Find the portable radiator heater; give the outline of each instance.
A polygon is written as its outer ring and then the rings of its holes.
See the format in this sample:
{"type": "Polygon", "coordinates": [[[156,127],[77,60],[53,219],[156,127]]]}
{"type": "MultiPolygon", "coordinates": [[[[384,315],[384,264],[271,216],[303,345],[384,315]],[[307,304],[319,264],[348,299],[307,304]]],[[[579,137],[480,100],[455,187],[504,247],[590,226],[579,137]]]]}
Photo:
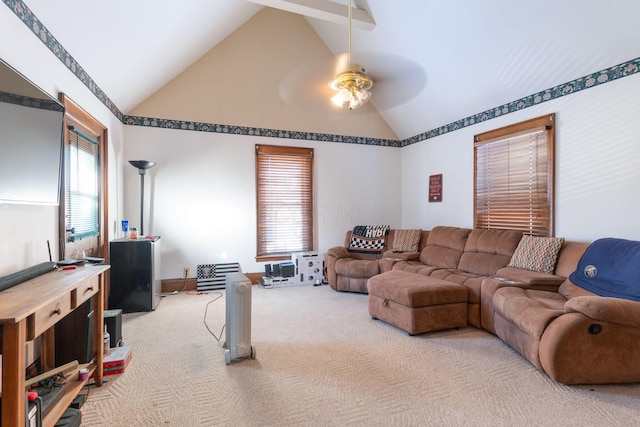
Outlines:
{"type": "Polygon", "coordinates": [[[255,349],[251,344],[251,323],[252,285],[250,280],[243,273],[230,273],[226,275],[225,291],[226,297],[226,332],[224,348],[225,348],[225,362],[227,365],[234,361],[248,358],[255,359],[256,354],[255,349]]]}

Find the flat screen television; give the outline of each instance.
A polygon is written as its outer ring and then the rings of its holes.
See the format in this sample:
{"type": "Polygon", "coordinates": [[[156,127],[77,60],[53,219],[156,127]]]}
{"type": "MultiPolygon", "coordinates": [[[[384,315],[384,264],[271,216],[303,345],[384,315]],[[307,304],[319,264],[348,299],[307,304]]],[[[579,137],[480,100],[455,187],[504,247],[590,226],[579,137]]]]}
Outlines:
{"type": "Polygon", "coordinates": [[[58,101],[51,97],[2,60],[0,60],[0,204],[7,203],[55,205],[59,204],[63,148],[63,129],[64,107],[58,101]]]}

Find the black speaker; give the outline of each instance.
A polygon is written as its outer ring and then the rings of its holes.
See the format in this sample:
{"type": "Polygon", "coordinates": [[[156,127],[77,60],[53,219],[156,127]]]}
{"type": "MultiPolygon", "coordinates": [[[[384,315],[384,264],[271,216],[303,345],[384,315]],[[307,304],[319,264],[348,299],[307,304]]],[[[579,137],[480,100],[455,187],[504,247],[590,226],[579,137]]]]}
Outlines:
{"type": "Polygon", "coordinates": [[[272,267],[273,273],[272,273],[274,277],[280,277],[281,275],[281,273],[280,264],[273,264],[272,267]]]}
{"type": "Polygon", "coordinates": [[[272,277],[272,273],[271,264],[265,264],[265,277],[272,277]]]}
{"type": "Polygon", "coordinates": [[[118,347],[123,345],[122,338],[122,309],[114,309],[110,310],[104,310],[104,321],[107,328],[107,331],[110,335],[110,348],[118,347]]]}
{"type": "Polygon", "coordinates": [[[295,267],[293,263],[291,262],[284,262],[286,263],[282,263],[279,265],[282,277],[287,278],[295,276],[295,267]]]}

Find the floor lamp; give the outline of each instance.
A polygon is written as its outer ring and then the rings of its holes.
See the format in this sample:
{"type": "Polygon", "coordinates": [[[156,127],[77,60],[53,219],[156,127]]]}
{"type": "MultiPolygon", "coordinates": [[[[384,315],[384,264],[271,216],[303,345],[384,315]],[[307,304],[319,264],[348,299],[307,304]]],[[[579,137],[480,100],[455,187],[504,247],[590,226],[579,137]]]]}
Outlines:
{"type": "Polygon", "coordinates": [[[156,163],[150,161],[142,160],[130,160],[129,163],[133,166],[137,168],[141,179],[140,184],[141,187],[140,192],[140,231],[139,236],[144,237],[143,215],[144,209],[143,210],[144,202],[144,178],[146,170],[156,165],[156,163]]]}

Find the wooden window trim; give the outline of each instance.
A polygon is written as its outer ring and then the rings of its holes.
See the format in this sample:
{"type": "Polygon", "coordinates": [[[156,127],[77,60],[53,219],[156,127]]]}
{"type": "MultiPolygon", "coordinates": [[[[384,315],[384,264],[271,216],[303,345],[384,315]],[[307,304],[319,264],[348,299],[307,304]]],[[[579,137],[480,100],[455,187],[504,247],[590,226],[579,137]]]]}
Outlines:
{"type": "MultiPolygon", "coordinates": [[[[520,226],[520,220],[527,215],[517,210],[525,207],[514,202],[513,219],[513,225],[504,226],[511,220],[500,221],[503,225],[499,228],[508,228],[520,230],[527,234],[553,236],[555,227],[554,214],[554,195],[555,191],[554,183],[555,114],[549,114],[490,131],[475,135],[474,140],[474,228],[486,228],[486,221],[480,221],[479,188],[482,184],[479,180],[479,163],[478,154],[479,148],[492,143],[498,143],[533,133],[537,130],[546,130],[546,164],[540,165],[546,175],[546,193],[529,192],[529,196],[535,201],[523,202],[526,207],[536,206],[541,209],[546,202],[546,213],[539,217],[531,217],[536,224],[546,222],[545,228],[529,225],[529,228],[520,226]],[[536,196],[540,202],[535,202],[536,196]],[[545,198],[543,203],[541,197],[545,198]]],[[[516,196],[514,200],[522,200],[516,196]]]]}
{"type": "MultiPolygon", "coordinates": [[[[256,153],[256,162],[255,166],[256,180],[256,252],[256,262],[272,261],[289,259],[292,252],[313,250],[315,244],[314,227],[315,229],[314,201],[313,166],[314,148],[307,148],[261,145],[255,145],[256,153]],[[291,157],[295,158],[304,163],[304,176],[300,177],[300,183],[305,185],[303,200],[300,201],[301,215],[300,223],[302,234],[299,247],[285,247],[275,251],[269,251],[268,243],[264,238],[266,232],[277,232],[277,223],[267,224],[268,212],[270,208],[276,209],[273,205],[269,206],[268,195],[263,194],[265,187],[262,182],[265,177],[264,171],[261,172],[261,161],[270,156],[281,156],[281,160],[291,157]]],[[[295,195],[295,190],[291,195],[295,195]]]]}
{"type": "MultiPolygon", "coordinates": [[[[64,124],[65,148],[69,142],[66,130],[69,126],[74,126],[89,135],[95,135],[99,142],[100,171],[99,206],[99,234],[93,255],[108,260],[108,171],[108,129],[64,93],[60,93],[58,98],[65,108],[64,124]]],[[[59,209],[59,234],[61,243],[60,258],[66,258],[71,255],[66,247],[65,230],[65,194],[66,190],[64,180],[62,178],[59,209]]],[[[63,169],[63,174],[66,174],[66,163],[63,169]]]]}
{"type": "Polygon", "coordinates": [[[92,175],[95,179],[90,188],[86,179],[80,180],[80,171],[76,170],[74,176],[65,174],[65,203],[72,202],[66,205],[65,223],[67,233],[71,224],[75,229],[74,235],[68,234],[67,243],[69,238],[81,240],[88,238],[93,238],[100,235],[99,225],[100,221],[98,210],[94,215],[77,215],[81,213],[87,213],[83,210],[93,204],[98,209],[100,194],[100,178],[98,174],[100,170],[100,142],[96,136],[85,132],[70,125],[66,130],[68,141],[65,152],[65,162],[70,161],[70,169],[74,163],[85,172],[90,168],[94,168],[92,175]]]}

